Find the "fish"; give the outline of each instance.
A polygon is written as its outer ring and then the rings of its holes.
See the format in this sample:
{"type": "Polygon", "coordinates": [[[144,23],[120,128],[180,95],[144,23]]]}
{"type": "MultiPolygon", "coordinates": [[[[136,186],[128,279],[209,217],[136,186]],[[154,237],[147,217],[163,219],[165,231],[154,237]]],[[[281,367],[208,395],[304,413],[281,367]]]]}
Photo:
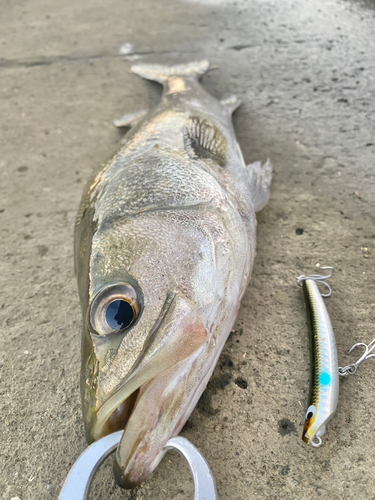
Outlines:
{"type": "Polygon", "coordinates": [[[119,151],[96,171],[85,188],[75,224],[75,265],[82,315],[81,368],[81,398],[87,441],[91,443],[113,432],[125,429],[115,455],[113,470],[117,484],[124,488],[132,488],[142,483],[161,461],[167,441],[180,432],[205,389],[236,318],[242,298],[250,280],[256,248],[256,214],[269,200],[272,166],[269,160],[246,165],[233,128],[232,114],[242,101],[233,95],[217,101],[198,81],[209,69],[209,61],[201,60],[178,65],[134,64],[130,70],[137,76],[163,84],[163,92],[159,104],[152,109],[127,114],[114,122],[117,127],[130,127],[119,151]]]}

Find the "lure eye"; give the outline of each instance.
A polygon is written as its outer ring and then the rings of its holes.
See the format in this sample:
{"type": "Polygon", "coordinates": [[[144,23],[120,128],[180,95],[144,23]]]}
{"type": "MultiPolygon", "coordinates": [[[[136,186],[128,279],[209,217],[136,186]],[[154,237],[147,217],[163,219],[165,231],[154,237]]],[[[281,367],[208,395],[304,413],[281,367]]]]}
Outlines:
{"type": "Polygon", "coordinates": [[[135,322],[139,315],[140,311],[140,302],[136,290],[130,284],[124,283],[118,283],[109,285],[100,290],[93,300],[90,311],[90,321],[92,329],[99,335],[106,335],[113,332],[127,329],[135,322]]]}
{"type": "Polygon", "coordinates": [[[307,410],[306,415],[306,419],[309,420],[316,414],[316,407],[314,405],[310,405],[308,409],[307,410]]]}

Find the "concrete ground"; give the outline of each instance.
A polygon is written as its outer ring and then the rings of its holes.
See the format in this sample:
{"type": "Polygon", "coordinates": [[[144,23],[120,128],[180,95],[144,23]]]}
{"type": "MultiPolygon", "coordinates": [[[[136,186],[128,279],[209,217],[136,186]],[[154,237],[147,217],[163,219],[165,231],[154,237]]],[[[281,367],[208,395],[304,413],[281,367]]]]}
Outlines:
{"type": "MultiPolygon", "coordinates": [[[[317,263],[335,266],[332,297],[326,301],[336,334],[340,361],[346,365],[360,354],[347,355],[347,350],[354,342],[374,339],[375,283],[374,275],[375,241],[374,213],[375,201],[374,130],[375,4],[340,0],[252,0],[231,2],[163,0],[122,1],[18,0],[2,4],[0,20],[1,130],[0,182],[1,322],[0,499],[56,499],[68,469],[86,446],[81,415],[78,378],[80,363],[80,312],[73,268],[73,224],[85,179],[118,148],[121,136],[110,122],[123,114],[156,104],[161,89],[128,73],[132,60],[185,61],[208,57],[215,68],[203,78],[204,87],[217,97],[234,92],[245,101],[233,120],[247,162],[270,157],[276,168],[269,205],[259,214],[258,251],[252,282],[243,300],[234,332],[228,341],[212,379],[182,434],[201,450],[213,470],[220,499],[375,499],[375,423],[374,362],[369,360],[355,377],[341,381],[338,411],[328,426],[321,449],[306,446],[301,439],[309,382],[308,336],[302,292],[294,277],[314,271],[317,263]]],[[[177,454],[168,453],[154,474],[135,492],[121,491],[112,480],[110,459],[95,477],[90,499],[193,499],[193,487],[187,465],[177,454]]]]}

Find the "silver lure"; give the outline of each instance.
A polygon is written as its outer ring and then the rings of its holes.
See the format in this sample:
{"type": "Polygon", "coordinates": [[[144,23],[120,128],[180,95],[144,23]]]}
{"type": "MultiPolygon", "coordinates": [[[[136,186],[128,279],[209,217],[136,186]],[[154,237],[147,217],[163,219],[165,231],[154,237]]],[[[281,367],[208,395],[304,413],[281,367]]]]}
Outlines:
{"type": "Polygon", "coordinates": [[[322,444],[322,437],[326,430],[326,425],[336,411],[339,393],[339,383],[338,358],[335,338],[332,326],[323,298],[332,295],[329,285],[323,281],[333,275],[333,267],[323,267],[320,269],[330,269],[331,273],[326,276],[321,275],[301,276],[297,278],[298,283],[303,287],[305,299],[310,341],[310,368],[311,374],[310,381],[309,406],[307,410],[302,439],[316,447],[322,444]],[[318,288],[317,283],[322,283],[328,287],[328,294],[321,294],[318,288]]]}
{"type": "Polygon", "coordinates": [[[162,100],[153,110],[127,115],[116,121],[117,126],[131,126],[122,148],[87,184],[78,213],[75,231],[75,263],[83,320],[82,339],[81,392],[87,440],[92,442],[121,429],[126,429],[115,455],[114,473],[119,486],[130,488],[142,482],[154,469],[163,457],[168,440],[179,433],[205,388],[236,318],[241,299],[250,280],[256,245],[256,211],[261,210],[268,200],[272,171],[269,161],[263,167],[259,162],[246,166],[234,132],[231,115],[241,102],[234,96],[218,101],[204,90],[197,79],[209,69],[208,60],[172,66],[140,64],[131,67],[134,74],[163,84],[162,100]]]}

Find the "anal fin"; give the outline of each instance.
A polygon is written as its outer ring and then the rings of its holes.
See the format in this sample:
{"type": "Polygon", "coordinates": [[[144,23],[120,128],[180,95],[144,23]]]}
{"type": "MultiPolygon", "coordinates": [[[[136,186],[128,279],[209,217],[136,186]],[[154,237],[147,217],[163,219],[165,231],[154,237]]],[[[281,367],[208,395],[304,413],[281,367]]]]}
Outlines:
{"type": "Polygon", "coordinates": [[[148,113],[148,109],[143,109],[136,112],[130,113],[128,113],[124,115],[120,118],[113,121],[114,125],[119,128],[124,127],[131,127],[135,125],[148,113]]]}
{"type": "Polygon", "coordinates": [[[247,165],[247,170],[249,175],[250,187],[252,198],[253,205],[256,212],[260,211],[267,204],[270,194],[269,186],[270,186],[272,179],[272,175],[273,169],[271,163],[268,158],[266,162],[263,166],[260,161],[255,162],[251,164],[247,165]]]}

